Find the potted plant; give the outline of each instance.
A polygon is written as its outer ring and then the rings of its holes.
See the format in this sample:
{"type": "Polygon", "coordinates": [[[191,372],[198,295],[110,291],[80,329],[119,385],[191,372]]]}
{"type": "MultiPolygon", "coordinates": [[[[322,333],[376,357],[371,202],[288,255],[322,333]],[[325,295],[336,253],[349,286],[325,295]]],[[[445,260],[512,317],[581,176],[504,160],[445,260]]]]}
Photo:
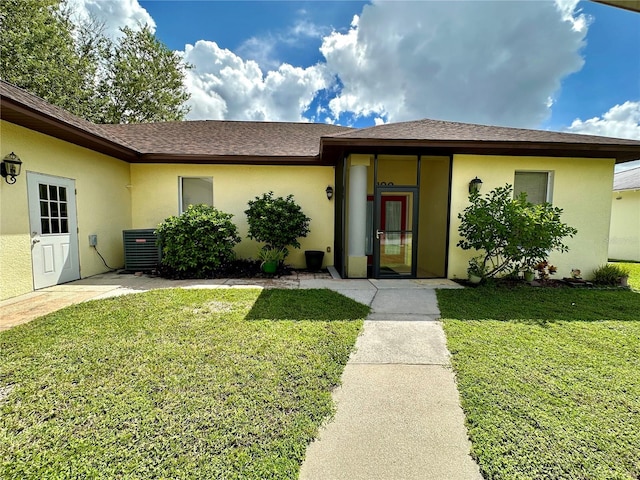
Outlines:
{"type": "Polygon", "coordinates": [[[558,268],[553,265],[549,264],[547,260],[543,260],[535,266],[535,270],[537,271],[539,280],[544,281],[548,280],[550,276],[555,274],[558,268]]]}
{"type": "Polygon", "coordinates": [[[605,264],[597,268],[594,272],[594,278],[593,282],[600,285],[628,287],[628,277],[630,272],[628,267],[612,263],[609,264],[605,264]]]}
{"type": "Polygon", "coordinates": [[[479,284],[482,280],[486,274],[487,270],[484,260],[484,256],[478,256],[470,259],[467,270],[469,281],[474,284],[479,284]]]}
{"type": "Polygon", "coordinates": [[[258,252],[258,258],[261,262],[261,268],[264,273],[275,274],[277,270],[278,266],[284,259],[286,255],[286,249],[278,249],[263,247],[258,252]]]}

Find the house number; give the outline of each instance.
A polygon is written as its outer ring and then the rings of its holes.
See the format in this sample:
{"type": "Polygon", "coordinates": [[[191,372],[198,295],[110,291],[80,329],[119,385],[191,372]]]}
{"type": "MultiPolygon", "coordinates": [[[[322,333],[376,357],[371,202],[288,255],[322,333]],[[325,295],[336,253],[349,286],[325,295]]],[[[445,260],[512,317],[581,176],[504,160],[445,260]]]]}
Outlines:
{"type": "Polygon", "coordinates": [[[378,182],[377,184],[380,186],[393,186],[394,184],[394,182],[378,182]]]}

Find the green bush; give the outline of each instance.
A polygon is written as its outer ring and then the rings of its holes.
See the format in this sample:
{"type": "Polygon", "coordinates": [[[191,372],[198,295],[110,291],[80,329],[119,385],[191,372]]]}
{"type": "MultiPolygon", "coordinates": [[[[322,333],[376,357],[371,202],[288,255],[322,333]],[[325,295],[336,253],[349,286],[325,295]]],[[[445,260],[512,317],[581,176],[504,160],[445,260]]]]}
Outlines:
{"type": "Polygon", "coordinates": [[[597,268],[594,272],[594,277],[593,281],[595,284],[613,286],[619,285],[621,277],[628,277],[630,273],[628,269],[618,265],[610,264],[606,264],[597,268]]]}
{"type": "Polygon", "coordinates": [[[232,215],[219,211],[213,207],[205,205],[191,205],[182,215],[169,217],[159,225],[156,231],[159,243],[162,249],[162,264],[167,274],[171,276],[202,278],[215,275],[216,271],[220,271],[228,267],[235,258],[234,246],[240,242],[236,227],[231,221],[232,215]]]}
{"type": "Polygon", "coordinates": [[[267,249],[283,250],[288,246],[300,248],[298,238],[305,237],[309,232],[309,226],[310,218],[305,215],[300,207],[293,199],[293,194],[285,197],[274,197],[273,192],[268,192],[248,202],[249,208],[244,212],[247,216],[249,227],[248,238],[253,239],[266,244],[267,249]]]}
{"type": "Polygon", "coordinates": [[[568,226],[559,219],[563,210],[548,203],[534,204],[528,202],[524,193],[513,199],[512,186],[508,184],[504,187],[498,187],[483,197],[477,191],[470,194],[469,199],[471,203],[458,217],[461,221],[459,232],[462,238],[457,245],[465,250],[473,249],[483,252],[486,275],[490,277],[520,269],[533,271],[535,266],[546,260],[550,252],[554,250],[562,252],[568,251],[568,247],[562,241],[564,237],[572,237],[577,233],[576,229],[568,226]]]}

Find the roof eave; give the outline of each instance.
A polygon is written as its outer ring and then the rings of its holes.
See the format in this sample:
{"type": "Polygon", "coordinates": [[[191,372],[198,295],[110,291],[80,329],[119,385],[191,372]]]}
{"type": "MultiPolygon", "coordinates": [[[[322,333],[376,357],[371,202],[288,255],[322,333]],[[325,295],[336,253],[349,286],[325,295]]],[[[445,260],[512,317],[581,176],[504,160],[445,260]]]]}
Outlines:
{"type": "Polygon", "coordinates": [[[331,166],[331,163],[322,159],[319,155],[313,156],[267,156],[245,155],[218,155],[196,154],[177,154],[147,153],[139,155],[132,163],[186,164],[212,164],[255,165],[284,165],[307,166],[331,166]]]}
{"type": "Polygon", "coordinates": [[[121,141],[114,141],[58,119],[26,106],[7,97],[1,95],[0,108],[0,119],[53,137],[62,140],[126,161],[133,161],[138,156],[136,151],[123,145],[121,141]]]}
{"type": "Polygon", "coordinates": [[[366,148],[401,147],[408,149],[431,149],[452,154],[512,155],[529,156],[537,155],[566,157],[575,156],[586,158],[614,158],[617,164],[634,160],[640,157],[640,145],[577,144],[573,143],[501,141],[427,140],[405,139],[374,139],[322,137],[322,152],[325,147],[339,147],[351,149],[366,148]]]}

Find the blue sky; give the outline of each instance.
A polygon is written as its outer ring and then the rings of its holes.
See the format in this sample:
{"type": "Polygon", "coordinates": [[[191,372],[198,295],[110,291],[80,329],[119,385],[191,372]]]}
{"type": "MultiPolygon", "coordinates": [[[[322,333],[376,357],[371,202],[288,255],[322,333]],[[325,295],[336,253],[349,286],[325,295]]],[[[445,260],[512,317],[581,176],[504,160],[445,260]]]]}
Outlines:
{"type": "Polygon", "coordinates": [[[147,22],[154,26],[157,37],[194,67],[187,73],[186,86],[191,94],[189,119],[212,119],[327,122],[358,126],[423,118],[564,131],[640,139],[640,14],[588,1],[567,0],[349,1],[303,1],[73,0],[78,7],[104,21],[108,31],[147,22]]]}

